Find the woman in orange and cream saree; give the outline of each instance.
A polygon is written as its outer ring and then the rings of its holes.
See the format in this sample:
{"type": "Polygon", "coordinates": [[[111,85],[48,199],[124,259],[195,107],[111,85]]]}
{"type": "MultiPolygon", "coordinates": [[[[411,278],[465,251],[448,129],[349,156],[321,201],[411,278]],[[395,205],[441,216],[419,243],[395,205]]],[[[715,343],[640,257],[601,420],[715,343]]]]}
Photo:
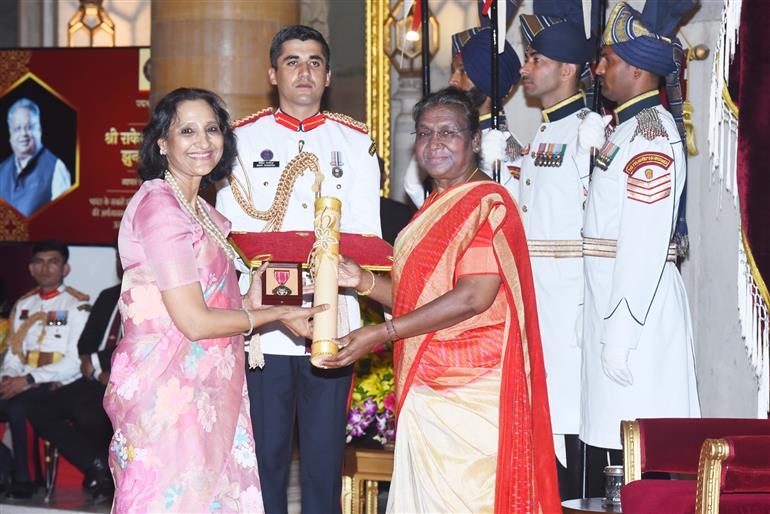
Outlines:
{"type": "Polygon", "coordinates": [[[392,308],[393,319],[356,330],[339,340],[340,353],[324,362],[329,367],[349,365],[384,340],[393,340],[397,402],[397,430],[394,467],[387,512],[463,512],[532,513],[560,511],[543,361],[528,250],[517,208],[505,189],[477,169],[480,141],[478,113],[464,93],[450,87],[424,98],[415,108],[417,161],[435,180],[436,189],[396,240],[392,277],[373,275],[344,257],[340,265],[340,282],[392,308]]]}

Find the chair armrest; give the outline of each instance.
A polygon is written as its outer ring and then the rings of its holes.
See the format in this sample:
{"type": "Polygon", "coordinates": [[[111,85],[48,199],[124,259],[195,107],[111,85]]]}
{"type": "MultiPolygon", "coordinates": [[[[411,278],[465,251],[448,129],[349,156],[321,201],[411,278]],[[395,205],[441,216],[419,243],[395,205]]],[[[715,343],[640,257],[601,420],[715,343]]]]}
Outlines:
{"type": "Polygon", "coordinates": [[[624,484],[627,484],[631,482],[642,478],[641,471],[641,448],[640,425],[639,421],[621,421],[621,437],[623,448],[624,484]]]}
{"type": "Polygon", "coordinates": [[[750,493],[765,492],[770,493],[770,436],[732,436],[724,438],[729,447],[729,454],[722,464],[721,483],[721,493],[750,493]]]}
{"type": "Polygon", "coordinates": [[[700,454],[696,490],[695,514],[717,514],[719,510],[719,500],[721,481],[721,474],[722,462],[729,456],[729,444],[723,439],[706,439],[703,443],[700,454]]]}
{"type": "Polygon", "coordinates": [[[704,442],[700,456],[696,495],[696,514],[718,514],[720,495],[734,493],[770,493],[770,436],[730,436],[722,439],[708,439],[704,442]]]}

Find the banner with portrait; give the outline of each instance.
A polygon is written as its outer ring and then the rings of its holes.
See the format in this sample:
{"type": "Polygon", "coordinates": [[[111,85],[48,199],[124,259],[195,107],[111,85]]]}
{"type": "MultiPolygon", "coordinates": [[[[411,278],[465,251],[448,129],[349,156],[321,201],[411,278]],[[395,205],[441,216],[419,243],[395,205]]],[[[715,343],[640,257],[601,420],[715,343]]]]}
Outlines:
{"type": "Polygon", "coordinates": [[[149,48],[54,48],[48,49],[0,50],[0,229],[0,241],[36,241],[52,238],[75,244],[111,244],[115,242],[120,221],[126,204],[140,184],[136,170],[143,129],[149,114],[149,48]]]}

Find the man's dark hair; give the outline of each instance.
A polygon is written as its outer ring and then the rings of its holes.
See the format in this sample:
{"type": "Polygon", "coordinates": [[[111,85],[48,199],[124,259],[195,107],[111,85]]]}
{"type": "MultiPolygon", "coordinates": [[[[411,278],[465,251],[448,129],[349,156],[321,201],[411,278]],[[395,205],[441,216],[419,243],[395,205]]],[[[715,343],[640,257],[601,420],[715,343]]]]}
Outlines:
{"type": "Polygon", "coordinates": [[[480,126],[478,110],[467,93],[455,87],[451,86],[428,95],[420,100],[413,109],[413,119],[416,127],[421,117],[426,110],[439,106],[452,106],[460,109],[467,124],[469,132],[473,135],[479,131],[480,126]]]}
{"type": "Polygon", "coordinates": [[[45,240],[37,243],[33,246],[32,251],[33,256],[39,253],[51,251],[56,251],[62,256],[64,263],[67,263],[69,258],[69,250],[67,245],[57,240],[45,240]]]}
{"type": "Polygon", "coordinates": [[[162,98],[154,108],[150,119],[143,131],[143,140],[140,152],[140,165],[138,171],[139,175],[144,181],[162,177],[168,166],[167,157],[160,154],[158,143],[159,138],[167,138],[172,124],[177,117],[179,105],[183,102],[188,101],[203,100],[211,107],[216,117],[218,126],[223,136],[223,153],[221,158],[210,173],[201,179],[201,188],[229,176],[231,172],[237,153],[236,138],[230,126],[229,115],[221,98],[213,92],[204,89],[190,88],[178,88],[162,98]]]}
{"type": "Polygon", "coordinates": [[[302,25],[291,25],[283,28],[275,35],[271,43],[270,50],[270,62],[272,68],[277,69],[278,62],[278,58],[281,52],[283,43],[289,40],[298,40],[303,41],[312,40],[316,41],[321,45],[322,53],[326,63],[326,71],[329,71],[331,67],[331,59],[330,48],[322,34],[318,31],[310,27],[302,25]]]}

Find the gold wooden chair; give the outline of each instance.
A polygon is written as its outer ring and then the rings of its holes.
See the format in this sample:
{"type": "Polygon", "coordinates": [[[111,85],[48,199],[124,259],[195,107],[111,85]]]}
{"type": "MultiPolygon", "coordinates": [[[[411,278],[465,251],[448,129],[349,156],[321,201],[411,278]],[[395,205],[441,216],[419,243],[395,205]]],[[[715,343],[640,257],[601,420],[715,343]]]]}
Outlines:
{"type": "Polygon", "coordinates": [[[770,421],[753,419],[673,419],[645,419],[622,422],[625,482],[621,495],[623,512],[627,514],[654,512],[716,514],[770,512],[770,421]],[[667,480],[642,479],[642,474],[650,471],[671,473],[686,478],[667,480]]]}

